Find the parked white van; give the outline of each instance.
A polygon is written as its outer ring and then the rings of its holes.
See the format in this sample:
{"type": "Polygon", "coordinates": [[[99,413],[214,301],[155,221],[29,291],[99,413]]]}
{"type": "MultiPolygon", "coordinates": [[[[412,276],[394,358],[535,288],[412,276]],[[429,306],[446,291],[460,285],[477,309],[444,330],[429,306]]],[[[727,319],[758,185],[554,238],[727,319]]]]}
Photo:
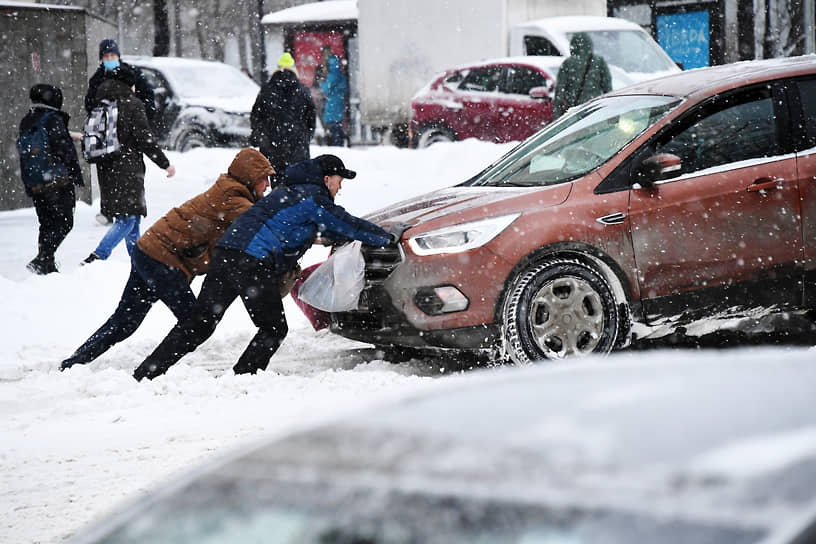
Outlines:
{"type": "Polygon", "coordinates": [[[509,42],[510,56],[525,55],[556,55],[569,56],[569,42],[574,34],[580,32],[588,33],[593,42],[595,53],[603,56],[607,63],[616,66],[624,71],[635,81],[641,81],[679,72],[679,68],[666,53],[643,28],[632,22],[620,18],[585,16],[566,16],[539,19],[514,26],[510,30],[509,42]]]}

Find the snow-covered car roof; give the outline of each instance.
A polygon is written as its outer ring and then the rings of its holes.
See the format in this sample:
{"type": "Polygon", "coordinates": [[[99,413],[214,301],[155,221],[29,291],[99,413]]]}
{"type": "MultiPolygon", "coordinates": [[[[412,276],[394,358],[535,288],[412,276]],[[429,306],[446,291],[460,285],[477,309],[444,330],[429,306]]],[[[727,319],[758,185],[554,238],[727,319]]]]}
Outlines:
{"type": "Polygon", "coordinates": [[[254,81],[233,66],[220,62],[174,57],[127,56],[122,57],[124,61],[139,67],[152,68],[161,72],[173,88],[173,91],[190,104],[216,107],[226,111],[241,112],[249,112],[260,88],[254,81]]]}
{"type": "Polygon", "coordinates": [[[132,507],[128,514],[134,521],[126,531],[114,521],[95,534],[148,538],[186,525],[247,534],[296,519],[299,530],[347,524],[358,527],[385,521],[405,531],[438,536],[403,541],[464,542],[468,531],[492,531],[496,541],[526,542],[520,535],[558,534],[552,541],[574,542],[576,534],[597,536],[586,541],[631,542],[753,542],[786,532],[813,512],[816,490],[816,418],[812,393],[816,370],[807,352],[793,353],[786,360],[724,360],[715,353],[691,361],[682,352],[662,354],[650,361],[625,357],[571,365],[497,369],[448,379],[427,393],[252,448],[208,467],[132,507]],[[468,515],[451,525],[450,510],[468,515]]]}
{"type": "Polygon", "coordinates": [[[741,85],[775,79],[786,76],[795,77],[801,75],[813,74],[816,70],[816,55],[811,54],[802,56],[762,60],[744,61],[711,67],[693,69],[657,79],[641,82],[612,94],[654,94],[683,97],[698,94],[706,96],[741,85]]]}

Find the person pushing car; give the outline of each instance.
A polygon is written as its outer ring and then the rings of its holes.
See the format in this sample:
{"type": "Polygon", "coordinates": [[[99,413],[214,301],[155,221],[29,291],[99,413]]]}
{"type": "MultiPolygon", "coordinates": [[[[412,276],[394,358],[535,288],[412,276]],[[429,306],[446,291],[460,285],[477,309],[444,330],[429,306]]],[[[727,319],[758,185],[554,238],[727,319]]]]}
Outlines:
{"type": "Polygon", "coordinates": [[[251,373],[266,369],[270,359],[287,335],[288,328],[278,288],[285,274],[296,267],[299,259],[312,245],[318,236],[340,242],[355,240],[377,247],[384,247],[397,241],[398,235],[387,232],[378,226],[348,213],[333,201],[345,179],[354,179],[356,172],[346,169],[341,159],[333,155],[322,155],[316,158],[296,163],[287,168],[281,185],[255,204],[235,221],[216,244],[209,270],[190,317],[176,325],[159,345],[133,373],[137,380],[152,379],[163,374],[184,355],[194,350],[211,336],[230,304],[240,296],[258,331],[232,369],[236,374],[251,373]]]}

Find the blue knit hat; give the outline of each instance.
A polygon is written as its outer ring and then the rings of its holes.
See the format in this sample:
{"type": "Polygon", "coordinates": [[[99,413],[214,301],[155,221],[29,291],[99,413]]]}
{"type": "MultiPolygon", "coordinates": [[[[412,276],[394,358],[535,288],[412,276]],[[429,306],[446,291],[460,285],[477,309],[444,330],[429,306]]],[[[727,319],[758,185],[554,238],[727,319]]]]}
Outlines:
{"type": "Polygon", "coordinates": [[[112,39],[105,39],[100,42],[99,47],[99,59],[101,60],[103,56],[107,53],[115,53],[116,55],[121,57],[120,51],[116,42],[112,39]]]}

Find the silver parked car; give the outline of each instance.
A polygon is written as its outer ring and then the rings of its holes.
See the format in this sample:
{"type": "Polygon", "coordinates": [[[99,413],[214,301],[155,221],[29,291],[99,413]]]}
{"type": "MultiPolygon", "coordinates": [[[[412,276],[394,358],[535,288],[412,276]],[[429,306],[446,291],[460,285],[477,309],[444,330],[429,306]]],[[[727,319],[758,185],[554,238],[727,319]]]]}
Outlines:
{"type": "Polygon", "coordinates": [[[435,392],[255,447],[210,465],[155,492],[76,538],[74,542],[119,544],[141,542],[387,543],[666,544],[806,543],[816,540],[816,371],[812,351],[786,352],[785,360],[756,351],[726,360],[719,353],[687,362],[684,354],[665,354],[660,362],[618,358],[561,367],[503,368],[437,381],[435,392]]]}

